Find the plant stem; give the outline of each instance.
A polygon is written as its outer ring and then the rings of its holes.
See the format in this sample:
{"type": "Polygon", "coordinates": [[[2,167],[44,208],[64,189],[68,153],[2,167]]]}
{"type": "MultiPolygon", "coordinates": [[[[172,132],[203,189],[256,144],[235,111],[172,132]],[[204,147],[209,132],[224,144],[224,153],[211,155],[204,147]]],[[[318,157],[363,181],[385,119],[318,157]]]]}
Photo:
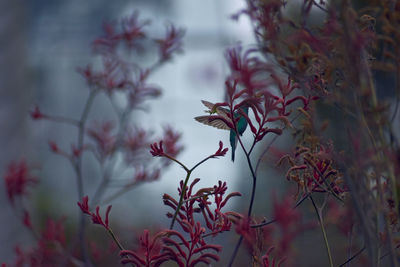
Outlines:
{"type": "Polygon", "coordinates": [[[243,236],[240,236],[240,237],[236,245],[233,253],[229,262],[228,267],[231,267],[232,266],[236,256],[243,240],[243,236]]]}
{"type": "MultiPolygon", "coordinates": [[[[124,248],[115,235],[111,229],[112,228],[108,228],[107,230],[108,232],[111,236],[113,240],[118,247],[120,251],[126,250],[124,248]]],[[[123,256],[128,259],[129,259],[129,256],[127,255],[123,256]]],[[[132,263],[132,266],[135,267],[136,267],[136,265],[132,263]]]]}
{"type": "Polygon", "coordinates": [[[250,168],[252,176],[252,189],[251,193],[250,202],[248,210],[248,217],[252,216],[251,215],[254,202],[255,197],[256,185],[257,178],[255,173],[250,159],[250,155],[248,154],[246,154],[246,156],[249,168],[250,168]]]}
{"type": "Polygon", "coordinates": [[[163,155],[163,156],[175,162],[183,168],[187,173],[190,172],[191,172],[185,165],[173,157],[170,156],[166,154],[163,155]]]}
{"type": "Polygon", "coordinates": [[[80,126],[80,122],[74,119],[66,118],[66,117],[50,115],[46,115],[46,118],[51,121],[59,123],[63,123],[68,124],[78,127],[80,126]]]}
{"type": "MultiPolygon", "coordinates": [[[[187,186],[191,173],[190,169],[187,173],[182,190],[181,195],[179,200],[178,205],[174,214],[173,218],[171,222],[170,227],[169,229],[172,230],[177,217],[179,211],[183,203],[183,199],[186,193],[187,186]]],[[[187,169],[186,166],[185,168],[187,169]]]]}
{"type": "Polygon", "coordinates": [[[175,162],[181,166],[187,173],[182,190],[181,195],[179,200],[178,205],[175,212],[172,220],[169,229],[172,230],[177,217],[179,211],[184,201],[183,200],[186,193],[187,186],[191,173],[200,165],[206,161],[212,158],[214,156],[209,156],[205,158],[199,162],[193,167],[190,169],[188,168],[182,163],[178,160],[173,157],[170,156],[166,154],[163,156],[175,162]]]}
{"type": "Polygon", "coordinates": [[[125,250],[122,245],[117,238],[111,229],[110,228],[106,230],[108,230],[108,231],[115,243],[118,247],[120,250],[125,250]]]}
{"type": "Polygon", "coordinates": [[[363,252],[366,248],[365,246],[361,249],[351,257],[343,263],[340,265],[338,266],[341,267],[342,267],[349,263],[351,261],[363,252]]]}
{"type": "MultiPolygon", "coordinates": [[[[238,140],[246,156],[247,161],[252,175],[252,189],[251,193],[249,206],[247,214],[248,217],[251,217],[252,210],[255,197],[256,185],[257,178],[251,162],[250,156],[250,152],[247,152],[241,139],[239,134],[237,132],[238,140]]],[[[236,245],[232,255],[228,267],[232,266],[232,265],[240,247],[243,239],[243,236],[241,236],[236,245]]]]}
{"type": "MultiPolygon", "coordinates": [[[[85,128],[86,121],[89,114],[90,109],[97,93],[95,89],[94,91],[90,91],[89,95],[79,122],[78,142],[77,146],[78,150],[82,152],[83,148],[85,128]]],[[[79,234],[79,240],[85,266],[93,266],[91,265],[86,245],[85,235],[86,221],[84,215],[81,211],[80,213],[79,234]]],[[[77,183],[78,199],[79,201],[83,198],[84,194],[83,180],[82,169],[82,153],[81,153],[75,162],[74,167],[76,173],[77,183]]]]}
{"type": "Polygon", "coordinates": [[[323,223],[322,214],[321,210],[317,207],[311,195],[309,197],[313,205],[316,212],[323,235],[326,247],[330,265],[330,267],[333,267],[333,262],[330,248],[326,232],[325,228],[323,223]]]}

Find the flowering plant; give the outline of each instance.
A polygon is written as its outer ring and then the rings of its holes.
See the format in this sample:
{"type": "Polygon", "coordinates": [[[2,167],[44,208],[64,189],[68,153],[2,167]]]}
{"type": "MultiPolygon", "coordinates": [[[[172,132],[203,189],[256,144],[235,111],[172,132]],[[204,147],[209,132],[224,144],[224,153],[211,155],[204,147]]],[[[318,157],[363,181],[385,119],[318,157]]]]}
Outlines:
{"type": "Polygon", "coordinates": [[[285,0],[248,0],[246,8],[233,15],[234,20],[246,15],[250,18],[256,39],[256,46],[251,48],[240,46],[229,48],[225,55],[230,71],[225,81],[225,98],[216,104],[203,100],[207,114],[195,118],[199,123],[229,131],[230,149],[220,140],[217,150],[189,168],[181,157],[180,134],[168,125],[159,139],[132,122],[132,112],[144,108],[144,103],[159,96],[161,92],[159,87],[148,83],[149,76],[182,50],[183,30],[168,24],[164,38],[150,38],[146,28],[149,22],[140,20],[137,11],[117,24],[104,24],[104,34],[93,42],[94,53],[101,58],[100,69],[89,66],[77,69],[87,82],[89,93],[80,118],[76,119],[58,116],[43,111],[37,106],[31,111],[31,119],[62,123],[77,128],[78,135],[70,150],[63,148],[55,141],[48,141],[51,151],[67,160],[75,170],[80,216],[73,240],[66,239],[66,226],[63,219],[49,219],[41,231],[31,219],[30,212],[24,200],[39,181],[25,161],[13,162],[8,166],[4,178],[8,199],[23,223],[37,241],[30,251],[17,247],[15,263],[6,266],[107,266],[118,264],[136,266],[158,266],[172,264],[183,266],[211,265],[217,262],[231,266],[306,266],[317,265],[342,266],[365,263],[375,266],[399,266],[399,180],[400,168],[397,124],[399,100],[400,51],[395,44],[399,42],[398,26],[400,15],[400,3],[391,1],[366,1],[362,7],[348,0],[333,2],[305,0],[295,7],[285,0]],[[166,216],[170,224],[160,230],[140,229],[137,245],[127,246],[120,239],[122,233],[115,227],[110,205],[104,210],[101,206],[142,183],[157,180],[171,163],[179,165],[185,173],[185,178],[179,181],[177,195],[163,194],[163,203],[169,211],[166,216]],[[198,188],[201,178],[192,178],[198,166],[225,156],[231,148],[232,163],[237,152],[245,156],[250,189],[243,188],[238,192],[228,192],[231,181],[219,181],[213,186],[198,188]],[[272,199],[260,194],[260,181],[272,178],[260,170],[271,162],[280,177],[291,189],[280,199],[276,193],[272,199]],[[101,168],[101,181],[90,197],[83,185],[83,156],[86,152],[92,154],[101,168]],[[98,94],[104,94],[113,107],[118,121],[89,122],[89,114],[98,94]],[[148,67],[127,60],[123,53],[151,49],[145,42],[153,42],[158,52],[157,61],[148,67]],[[97,236],[88,236],[87,216],[110,235],[111,245],[99,247],[89,242],[97,236]],[[109,194],[118,159],[123,159],[123,167],[130,171],[130,180],[120,189],[109,194]],[[305,235],[311,236],[313,250],[323,247],[318,256],[306,257],[300,242],[305,235]],[[380,96],[381,86],[380,75],[392,78],[390,98],[380,96]],[[235,236],[234,247],[217,244],[218,238],[229,233],[235,236]],[[267,214],[253,208],[256,202],[271,204],[272,213],[267,214]],[[284,149],[276,145],[276,139],[290,136],[292,147],[284,149]],[[247,203],[244,211],[232,205],[234,200],[247,203]],[[298,16],[290,15],[289,8],[297,9],[298,16]],[[322,19],[313,21],[315,11],[322,19]]]}

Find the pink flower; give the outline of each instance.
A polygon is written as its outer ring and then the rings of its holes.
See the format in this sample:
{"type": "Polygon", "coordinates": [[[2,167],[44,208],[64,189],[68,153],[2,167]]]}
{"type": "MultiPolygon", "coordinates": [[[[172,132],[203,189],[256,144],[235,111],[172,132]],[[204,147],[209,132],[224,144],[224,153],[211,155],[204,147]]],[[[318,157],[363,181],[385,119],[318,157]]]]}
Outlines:
{"type": "Polygon", "coordinates": [[[24,209],[23,222],[24,226],[30,229],[32,229],[32,225],[29,212],[25,210],[24,209]]]}
{"type": "Polygon", "coordinates": [[[178,143],[180,141],[181,135],[179,132],[174,131],[171,127],[167,126],[165,127],[164,128],[164,133],[163,140],[165,148],[165,152],[170,156],[175,157],[183,150],[183,146],[178,143]]]}
{"type": "Polygon", "coordinates": [[[149,20],[141,21],[139,19],[139,12],[134,10],[133,14],[128,17],[122,19],[121,23],[122,29],[123,32],[120,34],[120,38],[121,38],[127,42],[129,46],[133,47],[135,46],[138,39],[142,39],[147,36],[146,35],[146,34],[143,30],[144,26],[148,25],[150,22],[149,20]]]}
{"type": "Polygon", "coordinates": [[[175,157],[183,150],[183,146],[178,143],[179,140],[181,136],[181,134],[174,131],[171,127],[168,126],[164,128],[164,135],[162,140],[157,144],[157,142],[156,142],[151,145],[150,144],[151,150],[150,152],[155,158],[156,156],[161,157],[167,155],[170,157],[175,157]]]}
{"type": "Polygon", "coordinates": [[[78,207],[79,206],[83,213],[90,215],[91,215],[90,210],[89,212],[88,200],[88,196],[85,196],[84,198],[83,196],[82,203],[81,202],[77,202],[78,207]]]}
{"type": "Polygon", "coordinates": [[[223,148],[223,144],[222,141],[219,141],[219,148],[211,157],[213,158],[221,156],[224,157],[228,150],[228,148],[223,148]]]}
{"type": "Polygon", "coordinates": [[[273,203],[273,213],[274,213],[273,217],[276,221],[278,225],[282,228],[283,231],[288,231],[291,225],[294,225],[299,222],[301,216],[300,212],[296,209],[293,209],[293,202],[290,195],[286,195],[284,199],[280,202],[279,203],[275,196],[273,203]]]}
{"type": "Polygon", "coordinates": [[[173,53],[182,51],[182,47],[183,45],[182,40],[185,33],[186,32],[182,29],[178,28],[179,29],[175,28],[172,24],[167,26],[166,34],[165,38],[156,40],[156,41],[159,45],[160,57],[162,61],[164,61],[170,59],[173,53]]]}
{"type": "Polygon", "coordinates": [[[48,143],[52,152],[57,153],[59,152],[59,149],[57,143],[53,141],[49,141],[48,143]]]}
{"type": "Polygon", "coordinates": [[[91,216],[93,224],[97,224],[101,225],[107,229],[108,231],[109,229],[109,214],[111,210],[112,206],[110,204],[107,208],[105,216],[105,220],[103,223],[103,220],[101,216],[99,215],[99,211],[100,207],[98,205],[96,208],[96,213],[91,213],[91,216]]]}
{"type": "Polygon", "coordinates": [[[8,198],[13,205],[15,197],[21,196],[21,197],[27,193],[27,186],[30,184],[37,184],[37,179],[31,176],[27,165],[25,161],[22,160],[18,162],[13,162],[9,164],[6,172],[4,176],[5,185],[7,190],[8,198]]]}
{"type": "Polygon", "coordinates": [[[30,112],[31,118],[35,120],[41,119],[47,117],[42,113],[41,112],[38,106],[35,106],[33,111],[30,112]]]}
{"type": "Polygon", "coordinates": [[[96,144],[97,150],[101,158],[103,158],[114,150],[115,146],[116,139],[115,134],[114,136],[112,132],[114,128],[113,122],[109,121],[105,121],[107,122],[98,123],[100,122],[95,122],[87,131],[88,134],[96,144]]]}
{"type": "Polygon", "coordinates": [[[150,145],[151,148],[150,153],[155,157],[160,157],[164,156],[164,151],[162,145],[163,145],[163,141],[160,141],[158,145],[156,141],[154,144],[150,145]]]}
{"type": "Polygon", "coordinates": [[[286,259],[287,258],[283,258],[276,263],[276,258],[273,258],[270,255],[274,248],[275,247],[270,247],[267,251],[265,255],[262,257],[262,261],[263,267],[277,267],[281,266],[281,265],[286,259]],[[272,259],[271,261],[271,257],[272,259]]]}
{"type": "MultiPolygon", "coordinates": [[[[66,244],[66,238],[65,231],[63,223],[63,219],[57,220],[48,219],[45,226],[44,230],[42,231],[37,243],[37,247],[27,253],[26,256],[29,261],[29,266],[59,266],[66,262],[66,257],[64,251],[66,244]]],[[[23,266],[21,265],[15,265],[18,266],[23,266]]]]}
{"type": "Polygon", "coordinates": [[[162,231],[159,232],[152,237],[147,229],[146,229],[140,237],[139,242],[140,246],[136,251],[130,250],[122,250],[119,255],[126,258],[121,259],[121,264],[135,264],[135,266],[161,266],[162,263],[171,259],[171,258],[167,252],[162,250],[165,246],[162,242],[162,237],[166,235],[166,232],[162,231]]]}
{"type": "Polygon", "coordinates": [[[105,216],[105,221],[103,221],[103,220],[99,213],[100,208],[98,205],[96,208],[96,213],[90,212],[88,202],[88,196],[84,196],[86,197],[83,197],[82,202],[78,202],[77,204],[80,208],[84,214],[87,214],[91,216],[92,222],[94,224],[98,224],[104,227],[108,230],[109,230],[109,214],[111,210],[112,206],[110,204],[107,208],[105,216]]]}

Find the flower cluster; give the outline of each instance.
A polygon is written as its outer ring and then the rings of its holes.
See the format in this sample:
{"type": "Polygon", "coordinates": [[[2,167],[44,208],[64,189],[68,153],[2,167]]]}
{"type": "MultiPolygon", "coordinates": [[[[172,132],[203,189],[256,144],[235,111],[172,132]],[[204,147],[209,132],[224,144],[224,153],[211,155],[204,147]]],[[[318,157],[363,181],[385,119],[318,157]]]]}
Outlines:
{"type": "MultiPolygon", "coordinates": [[[[176,261],[179,266],[194,266],[198,263],[202,262],[208,264],[213,260],[218,261],[219,257],[214,252],[208,252],[208,250],[219,252],[222,247],[215,245],[207,244],[204,238],[208,235],[216,235],[221,232],[230,230],[231,224],[229,217],[232,212],[222,212],[222,208],[226,205],[227,201],[232,197],[242,195],[237,192],[230,193],[225,198],[224,196],[227,189],[226,184],[221,182],[212,188],[203,188],[194,193],[194,186],[201,180],[197,178],[190,184],[186,191],[183,180],[180,184],[179,193],[183,198],[183,205],[180,206],[178,201],[167,194],[163,195],[164,204],[172,208],[177,214],[177,220],[183,231],[190,237],[188,242],[184,235],[175,230],[171,230],[165,231],[166,237],[162,240],[166,245],[165,249],[171,260],[176,261]],[[208,233],[195,216],[198,212],[202,214],[205,221],[205,225],[212,232],[208,233]],[[207,199],[213,195],[217,204],[216,208],[211,208],[213,203],[207,199]],[[178,238],[177,242],[173,237],[178,238]]],[[[171,212],[166,215],[171,218],[174,216],[171,212]]]]}
{"type": "Polygon", "coordinates": [[[291,266],[296,253],[292,243],[301,233],[315,227],[314,223],[308,224],[304,223],[300,211],[296,209],[293,203],[293,199],[289,191],[280,202],[274,197],[271,216],[273,219],[267,222],[264,218],[259,224],[256,219],[238,214],[233,215],[233,222],[235,226],[235,231],[243,237],[247,248],[252,256],[258,264],[265,264],[261,266],[276,266],[271,264],[275,264],[278,258],[278,266],[284,262],[291,266]],[[274,249],[274,257],[271,255],[274,249]]]}
{"type": "Polygon", "coordinates": [[[297,146],[294,158],[287,155],[283,157],[280,161],[287,159],[291,165],[290,169],[287,171],[286,178],[289,180],[295,181],[304,194],[311,192],[329,192],[336,195],[340,195],[348,190],[343,186],[344,182],[339,171],[332,166],[333,165],[332,154],[331,155],[332,148],[320,145],[316,150],[307,147],[297,146]]]}
{"type": "Polygon", "coordinates": [[[93,41],[94,52],[102,58],[102,65],[99,71],[88,64],[88,67],[78,69],[92,89],[105,91],[110,96],[117,92],[120,92],[126,95],[129,108],[135,108],[141,106],[146,99],[152,99],[159,96],[161,91],[157,86],[149,84],[147,81],[151,73],[159,66],[172,58],[175,53],[182,52],[182,39],[184,35],[184,30],[170,25],[166,30],[166,34],[164,38],[150,38],[145,28],[149,24],[148,20],[143,21],[139,19],[139,13],[135,11],[132,15],[123,19],[118,23],[104,23],[104,35],[93,41]],[[123,47],[132,52],[143,53],[148,47],[149,41],[159,48],[159,57],[155,63],[148,67],[143,67],[135,63],[125,60],[126,55],[120,53],[123,47]]]}
{"type": "MultiPolygon", "coordinates": [[[[158,266],[167,261],[172,261],[176,262],[178,266],[195,266],[199,263],[211,264],[211,260],[218,261],[219,257],[216,253],[221,251],[222,247],[217,245],[208,244],[204,238],[208,235],[215,235],[223,231],[230,231],[231,223],[228,217],[233,212],[222,212],[221,210],[226,204],[229,199],[234,196],[241,196],[238,192],[231,193],[224,198],[224,195],[227,189],[226,184],[221,182],[212,188],[203,188],[194,193],[193,189],[200,179],[195,179],[185,191],[183,180],[180,184],[179,193],[184,194],[183,201],[183,205],[179,207],[179,202],[167,194],[163,195],[164,204],[172,208],[179,215],[177,220],[183,231],[188,236],[189,240],[186,239],[185,235],[176,230],[161,230],[151,237],[149,231],[145,230],[139,240],[139,248],[135,250],[121,250],[120,255],[122,264],[135,264],[139,266],[158,266]],[[212,232],[206,234],[206,230],[195,217],[194,215],[202,212],[206,225],[212,232]],[[212,213],[211,209],[212,203],[207,199],[214,195],[217,206],[212,213]]],[[[167,217],[173,217],[173,213],[168,213],[167,217]]]]}
{"type": "Polygon", "coordinates": [[[5,186],[7,191],[8,199],[13,205],[16,199],[16,198],[20,198],[27,194],[27,190],[29,185],[36,184],[38,182],[37,178],[33,177],[30,172],[29,168],[24,160],[17,162],[11,162],[8,166],[4,178],[5,186]]]}
{"type": "Polygon", "coordinates": [[[223,212],[221,211],[231,197],[240,196],[242,195],[238,192],[233,192],[224,197],[226,192],[227,188],[226,182],[218,181],[218,185],[215,185],[207,194],[214,196],[211,202],[207,197],[202,197],[198,199],[199,203],[199,207],[206,223],[207,228],[212,231],[213,235],[225,231],[229,231],[231,227],[231,222],[229,216],[232,216],[233,212],[223,212]],[[212,204],[215,204],[215,208],[210,209],[212,204]]]}
{"type": "MultiPolygon", "coordinates": [[[[226,102],[217,103],[213,107],[209,107],[211,115],[207,117],[209,125],[219,128],[227,128],[234,131],[239,135],[243,134],[240,128],[240,120],[244,119],[253,134],[254,138],[253,146],[264,138],[267,134],[272,133],[279,135],[282,134],[282,127],[277,127],[276,122],[282,122],[284,126],[292,127],[289,118],[292,112],[290,108],[296,101],[302,104],[299,108],[302,110],[307,110],[311,102],[319,98],[312,95],[307,96],[297,95],[293,95],[294,90],[299,88],[299,84],[295,83],[289,78],[286,85],[275,72],[271,64],[263,61],[257,55],[255,50],[249,50],[243,53],[241,47],[231,49],[227,51],[227,60],[230,66],[232,72],[225,82],[226,92],[228,98],[226,102]],[[253,112],[254,119],[250,118],[247,111],[249,109],[253,112]],[[219,121],[226,127],[221,127],[217,123],[219,121]]],[[[197,120],[207,124],[207,121],[202,121],[197,116],[197,120]]]]}
{"type": "Polygon", "coordinates": [[[83,213],[91,216],[92,222],[94,224],[98,224],[104,227],[105,229],[110,230],[109,225],[109,214],[111,210],[112,206],[110,204],[107,208],[105,215],[105,219],[103,222],[103,220],[99,213],[100,207],[98,206],[96,207],[96,211],[95,213],[90,211],[89,208],[88,200],[88,196],[84,196],[86,197],[83,197],[82,202],[77,202],[77,204],[80,208],[83,213]]]}
{"type": "MultiPolygon", "coordinates": [[[[211,188],[204,188],[200,189],[196,192],[193,192],[193,187],[201,180],[197,177],[184,192],[183,189],[184,182],[180,181],[180,186],[178,190],[180,195],[184,194],[183,197],[183,205],[178,209],[179,202],[167,194],[163,195],[164,204],[170,207],[175,211],[178,211],[177,221],[187,221],[190,223],[194,224],[195,220],[194,214],[201,213],[205,221],[207,228],[212,231],[211,234],[215,234],[220,232],[229,230],[231,226],[231,223],[229,219],[230,212],[222,212],[221,210],[227,203],[230,198],[236,196],[241,196],[240,192],[233,192],[224,197],[227,189],[226,183],[218,182],[218,184],[211,188]],[[210,196],[214,196],[214,200],[210,201],[210,196]],[[217,205],[213,208],[212,208],[213,204],[217,205]]],[[[173,213],[168,213],[167,217],[173,217],[173,213]]]]}
{"type": "Polygon", "coordinates": [[[138,244],[139,244],[139,248],[135,251],[131,250],[122,250],[119,255],[122,257],[121,262],[123,264],[135,264],[135,266],[145,266],[147,267],[158,266],[167,261],[171,259],[167,251],[164,251],[165,246],[161,240],[166,236],[166,233],[162,231],[158,233],[151,237],[149,230],[144,230],[142,235],[140,236],[138,244]]]}
{"type": "Polygon", "coordinates": [[[44,266],[57,266],[64,263],[73,264],[79,262],[72,256],[68,255],[67,250],[67,241],[65,232],[64,219],[55,220],[51,219],[48,219],[45,224],[44,228],[39,235],[35,247],[28,250],[25,250],[19,246],[14,247],[16,256],[13,264],[11,265],[2,264],[2,267],[11,266],[29,266],[33,267],[44,266]]]}
{"type": "MultiPolygon", "coordinates": [[[[77,119],[45,113],[37,106],[30,112],[31,118],[35,120],[40,119],[64,124],[77,128],[76,140],[70,144],[70,149],[64,149],[57,141],[49,140],[48,144],[52,152],[65,158],[71,163],[77,179],[79,200],[78,205],[82,212],[79,226],[76,233],[80,249],[78,253],[73,252],[64,247],[66,240],[62,242],[61,253],[65,256],[70,255],[70,259],[78,265],[82,265],[80,260],[86,264],[90,262],[85,235],[85,225],[84,214],[90,215],[92,223],[102,225],[110,234],[121,251],[122,247],[118,242],[109,225],[109,216],[112,205],[108,206],[104,216],[100,215],[100,208],[97,204],[103,201],[107,197],[106,202],[122,195],[141,183],[155,181],[161,176],[161,172],[171,163],[167,160],[149,162],[149,155],[144,153],[155,138],[151,130],[145,130],[132,120],[132,115],[136,110],[145,108],[144,104],[147,100],[157,98],[161,93],[161,88],[148,82],[152,73],[182,51],[183,30],[172,25],[167,26],[165,37],[159,38],[151,38],[146,28],[150,22],[139,19],[139,13],[135,12],[122,20],[104,24],[104,34],[93,41],[93,52],[101,60],[99,65],[78,68],[78,72],[84,77],[90,89],[81,116],[77,119]],[[97,185],[91,198],[92,204],[96,207],[94,211],[89,210],[89,197],[85,195],[83,167],[84,163],[83,157],[84,153],[92,154],[99,165],[101,170],[97,185]],[[90,121],[92,108],[97,103],[95,99],[102,93],[110,103],[117,120],[102,120],[90,121]],[[138,56],[144,53],[151,53],[155,50],[160,52],[154,63],[147,66],[139,65],[133,55],[138,56]],[[118,188],[110,195],[109,185],[118,180],[118,188]],[[129,177],[119,177],[123,174],[129,177]]],[[[4,178],[9,199],[12,204],[27,194],[29,185],[37,183],[37,179],[31,175],[25,161],[10,164],[4,178]]],[[[176,158],[184,148],[180,143],[182,135],[167,125],[164,129],[162,139],[165,145],[165,152],[176,158]]],[[[36,230],[31,220],[30,213],[21,201],[22,209],[21,220],[25,227],[36,237],[36,230]]],[[[31,262],[31,266],[53,266],[58,265],[49,255],[49,264],[39,255],[36,260],[31,262]]],[[[52,250],[58,253],[61,245],[52,250]]],[[[59,261],[68,262],[64,257],[60,257],[59,261]]],[[[37,239],[37,244],[44,244],[41,239],[37,239]]],[[[50,223],[46,229],[53,229],[50,223]]],[[[24,259],[29,257],[20,253],[24,259]]],[[[96,251],[104,249],[95,247],[96,251]]],[[[74,250],[79,248],[74,244],[74,250]]]]}

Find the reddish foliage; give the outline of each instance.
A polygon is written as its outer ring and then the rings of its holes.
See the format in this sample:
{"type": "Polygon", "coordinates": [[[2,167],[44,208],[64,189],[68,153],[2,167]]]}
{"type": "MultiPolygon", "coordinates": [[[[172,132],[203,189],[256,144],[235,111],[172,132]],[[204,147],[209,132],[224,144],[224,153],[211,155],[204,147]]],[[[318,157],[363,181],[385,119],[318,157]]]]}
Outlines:
{"type": "MultiPolygon", "coordinates": [[[[130,124],[130,114],[137,109],[145,109],[144,103],[159,96],[161,91],[158,86],[149,83],[149,77],[160,66],[182,50],[184,30],[168,24],[163,38],[150,38],[146,28],[150,21],[139,19],[138,11],[121,20],[104,24],[104,34],[93,42],[93,51],[101,59],[99,68],[90,66],[78,69],[91,89],[82,117],[78,120],[44,114],[36,105],[29,115],[35,120],[42,119],[70,124],[78,129],[78,138],[71,146],[70,152],[65,152],[53,141],[49,142],[50,150],[70,160],[76,173],[81,201],[77,203],[83,214],[89,215],[93,223],[105,227],[120,251],[121,263],[137,266],[159,266],[168,261],[174,262],[179,266],[194,266],[220,260],[221,246],[208,243],[207,237],[231,230],[233,222],[236,231],[241,237],[230,260],[232,265],[243,239],[251,255],[253,265],[268,267],[295,264],[294,241],[299,233],[317,226],[314,218],[310,224],[303,224],[303,216],[298,206],[310,198],[316,212],[332,265],[331,253],[324,222],[338,226],[340,232],[350,240],[349,253],[362,241],[373,263],[390,258],[392,265],[398,258],[399,214],[398,185],[399,161],[398,142],[394,128],[399,99],[384,101],[378,91],[379,79],[376,70],[398,75],[400,53],[395,44],[400,42],[398,33],[400,4],[383,1],[380,6],[370,1],[366,9],[354,10],[349,0],[337,5],[323,1],[305,0],[299,4],[299,18],[293,19],[285,9],[287,0],[248,0],[246,8],[233,17],[246,13],[254,27],[257,45],[248,50],[238,46],[227,51],[226,58],[231,71],[225,82],[226,100],[215,104],[202,101],[209,108],[207,116],[197,117],[200,122],[229,131],[232,151],[240,146],[245,154],[252,180],[252,190],[247,215],[223,210],[230,198],[242,195],[238,192],[227,194],[227,184],[220,181],[214,186],[194,190],[201,178],[191,179],[192,172],[207,160],[225,156],[228,150],[220,140],[217,151],[189,168],[176,158],[183,149],[180,143],[181,134],[166,126],[163,135],[156,143],[151,137],[151,132],[130,124]],[[83,197],[83,152],[92,152],[101,167],[102,179],[91,201],[100,204],[105,191],[118,173],[113,169],[121,155],[130,172],[129,179],[114,196],[118,196],[137,184],[157,180],[167,165],[174,162],[181,166],[187,175],[185,180],[180,181],[177,199],[165,193],[162,201],[174,211],[166,215],[172,219],[170,229],[162,230],[151,236],[148,230],[144,230],[135,249],[125,250],[109,226],[110,204],[102,218],[99,205],[91,212],[88,196],[83,197]],[[293,128],[297,144],[293,154],[282,156],[290,165],[286,173],[287,179],[296,183],[301,200],[295,204],[288,193],[280,202],[275,197],[272,202],[272,220],[257,222],[252,210],[259,176],[257,170],[262,158],[254,165],[254,148],[270,134],[281,135],[288,128],[293,128]],[[322,132],[327,125],[317,126],[325,104],[337,107],[343,119],[335,141],[347,140],[345,157],[334,151],[331,141],[325,142],[322,132]],[[87,126],[87,117],[94,97],[102,92],[111,103],[118,118],[118,123],[107,121],[87,126]],[[129,60],[131,55],[137,56],[150,52],[155,47],[159,55],[154,64],[145,67],[129,60]],[[310,21],[315,8],[324,14],[325,22],[310,21]],[[241,137],[248,125],[253,138],[249,144],[241,137]],[[143,153],[149,146],[152,157],[163,157],[160,161],[148,161],[149,153],[143,153]],[[363,238],[356,236],[352,230],[356,225],[363,238]],[[330,200],[331,196],[342,202],[343,207],[330,200]],[[121,96],[125,97],[124,105],[115,100],[121,96]],[[296,121],[301,114],[304,118],[299,125],[296,121]],[[318,195],[325,198],[320,207],[318,195]],[[352,200],[352,206],[345,198],[348,194],[352,200]],[[394,100],[396,104],[393,112],[390,105],[394,100]],[[180,229],[173,229],[175,221],[180,229]],[[322,107],[314,104],[318,99],[322,107]]],[[[36,234],[30,215],[22,200],[15,205],[16,201],[27,195],[29,185],[38,181],[31,175],[25,161],[9,164],[4,177],[9,201],[20,212],[23,225],[37,237],[35,248],[25,252],[17,246],[15,266],[55,266],[73,264],[91,265],[85,250],[84,223],[79,227],[80,252],[69,254],[63,222],[49,219],[44,230],[36,234]]],[[[92,243],[90,247],[92,256],[101,264],[104,249],[92,243]]],[[[261,157],[269,151],[271,144],[265,146],[261,157]]],[[[346,253],[349,262],[357,257],[346,253]]],[[[331,119],[333,127],[338,123],[331,119]]]]}
{"type": "Polygon", "coordinates": [[[30,112],[31,118],[35,120],[41,119],[46,117],[47,116],[43,114],[40,110],[38,106],[35,106],[33,111],[30,112]]]}
{"type": "Polygon", "coordinates": [[[150,146],[151,149],[150,152],[155,158],[156,156],[160,157],[164,156],[164,151],[162,145],[163,145],[163,141],[160,141],[159,144],[155,143],[151,145],[150,146]]]}
{"type": "Polygon", "coordinates": [[[105,221],[103,221],[103,220],[99,213],[100,208],[98,205],[96,208],[96,212],[90,212],[88,202],[88,196],[85,196],[82,200],[82,202],[78,202],[77,204],[80,208],[83,213],[91,216],[92,222],[94,224],[98,224],[102,226],[108,230],[110,229],[109,226],[109,214],[111,210],[112,206],[110,204],[107,208],[105,215],[105,221]]]}
{"type": "Polygon", "coordinates": [[[161,60],[168,60],[170,59],[172,54],[178,52],[182,52],[182,45],[183,47],[182,39],[185,33],[186,32],[182,29],[176,28],[171,24],[167,26],[166,34],[164,38],[162,39],[157,39],[156,42],[158,43],[159,47],[159,51],[161,60]]]}
{"type": "Polygon", "coordinates": [[[225,155],[229,149],[227,148],[223,148],[223,144],[222,141],[219,141],[219,149],[212,155],[211,156],[212,158],[221,157],[225,156],[225,155]]]}
{"type": "Polygon", "coordinates": [[[177,231],[173,230],[169,230],[168,233],[170,237],[166,237],[164,241],[167,246],[164,248],[168,253],[169,257],[174,261],[181,267],[186,266],[192,267],[199,263],[211,264],[211,260],[219,261],[219,256],[215,253],[221,251],[222,247],[217,245],[207,244],[203,238],[205,232],[205,228],[201,227],[200,222],[191,222],[185,220],[178,221],[184,232],[189,233],[189,241],[187,241],[183,235],[177,231]],[[176,237],[178,241],[173,240],[171,237],[176,237]]]}
{"type": "Polygon", "coordinates": [[[176,157],[183,149],[183,145],[179,144],[180,137],[181,139],[181,134],[172,129],[172,128],[168,126],[164,128],[163,139],[163,143],[165,147],[165,153],[172,157],[176,157]]]}
{"type": "Polygon", "coordinates": [[[167,251],[164,251],[165,246],[161,240],[168,234],[163,231],[159,232],[152,237],[151,238],[148,230],[144,230],[142,235],[139,239],[139,247],[136,251],[130,250],[124,250],[120,251],[121,261],[122,264],[136,264],[137,266],[156,267],[171,259],[167,251]]]}
{"type": "Polygon", "coordinates": [[[28,251],[24,252],[18,245],[15,249],[16,254],[16,258],[12,266],[19,267],[25,266],[38,267],[45,267],[58,266],[63,263],[71,263],[68,253],[66,253],[66,240],[64,227],[63,222],[63,218],[57,221],[50,219],[48,219],[45,226],[38,239],[35,247],[28,251]]]}
{"type": "Polygon", "coordinates": [[[28,192],[27,191],[29,185],[37,184],[38,180],[30,174],[29,168],[24,160],[17,162],[11,162],[8,166],[6,172],[4,176],[5,187],[6,187],[9,200],[13,205],[16,198],[25,196],[28,192]]]}
{"type": "MultiPolygon", "coordinates": [[[[219,257],[211,252],[204,252],[204,250],[213,250],[217,252],[221,250],[221,246],[212,245],[205,243],[204,236],[207,230],[195,219],[195,214],[201,212],[205,221],[205,224],[211,232],[209,234],[215,235],[221,232],[230,230],[231,224],[229,216],[232,216],[232,212],[222,212],[222,209],[230,198],[236,196],[242,195],[237,192],[231,193],[224,198],[227,188],[226,183],[221,182],[212,188],[203,188],[194,193],[194,186],[198,183],[200,179],[195,179],[185,191],[183,181],[181,181],[179,191],[180,195],[183,194],[183,205],[179,208],[179,202],[174,199],[165,193],[163,197],[164,204],[172,208],[177,214],[177,221],[181,227],[190,237],[190,242],[186,241],[182,234],[173,230],[168,231],[169,235],[174,236],[180,240],[178,242],[169,237],[164,241],[176,249],[166,248],[170,253],[170,256],[177,262],[179,266],[185,266],[184,263],[188,266],[193,266],[199,262],[203,262],[209,264],[211,260],[219,261],[219,257]],[[214,201],[209,201],[209,196],[214,196],[214,201]],[[212,208],[214,202],[216,207],[212,208]],[[195,203],[198,203],[198,207],[196,207],[195,203]],[[185,248],[186,252],[182,249],[185,248]]],[[[167,217],[173,217],[173,214],[168,212],[167,217]]]]}

